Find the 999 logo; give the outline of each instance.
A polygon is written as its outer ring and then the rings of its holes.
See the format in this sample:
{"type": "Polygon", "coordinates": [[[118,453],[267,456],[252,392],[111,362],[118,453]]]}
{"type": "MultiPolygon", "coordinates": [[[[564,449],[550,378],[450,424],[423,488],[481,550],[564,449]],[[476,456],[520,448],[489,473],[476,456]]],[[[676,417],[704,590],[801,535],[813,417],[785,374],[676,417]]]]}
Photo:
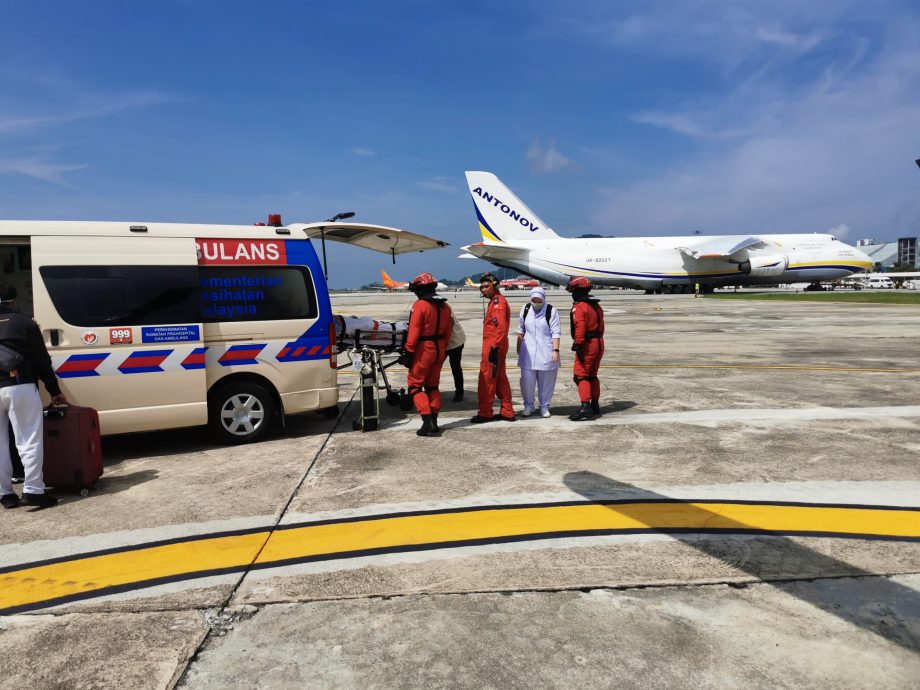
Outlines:
{"type": "Polygon", "coordinates": [[[131,328],[112,328],[110,331],[110,344],[131,344],[133,341],[133,333],[131,328]]]}

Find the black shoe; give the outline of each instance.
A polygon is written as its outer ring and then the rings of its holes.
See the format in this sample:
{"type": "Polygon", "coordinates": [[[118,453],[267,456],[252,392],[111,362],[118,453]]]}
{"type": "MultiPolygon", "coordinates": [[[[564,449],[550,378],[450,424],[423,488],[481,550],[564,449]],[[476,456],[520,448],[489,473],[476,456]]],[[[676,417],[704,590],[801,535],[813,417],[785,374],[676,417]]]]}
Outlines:
{"type": "Polygon", "coordinates": [[[464,399],[464,391],[462,390],[456,390],[452,399],[452,401],[456,403],[458,402],[462,402],[464,399]]]}
{"type": "Polygon", "coordinates": [[[593,419],[593,416],[590,403],[582,403],[579,409],[574,413],[569,416],[569,419],[573,421],[581,421],[593,419]]]}
{"type": "Polygon", "coordinates": [[[13,476],[11,479],[11,483],[14,484],[20,484],[24,483],[24,477],[17,476],[13,476]]]}
{"type": "Polygon", "coordinates": [[[9,493],[11,494],[6,494],[0,497],[0,505],[5,509],[10,509],[14,508],[18,506],[20,502],[18,495],[14,493],[9,493]]]}
{"type": "Polygon", "coordinates": [[[595,415],[600,415],[601,411],[599,401],[595,399],[590,402],[592,413],[595,415]]]}
{"type": "Polygon", "coordinates": [[[418,436],[430,436],[433,434],[434,430],[431,419],[431,415],[421,415],[423,422],[421,427],[416,432],[418,436]]]}
{"type": "Polygon", "coordinates": [[[43,508],[47,508],[55,506],[59,503],[56,497],[46,494],[38,494],[24,493],[22,499],[23,504],[43,508]]]}
{"type": "Polygon", "coordinates": [[[432,435],[441,435],[441,430],[438,424],[438,413],[432,413],[431,417],[432,435]]]}
{"type": "Polygon", "coordinates": [[[499,415],[498,418],[499,419],[503,421],[510,422],[515,422],[517,421],[516,416],[512,414],[512,415],[508,416],[504,415],[499,415]]]}
{"type": "Polygon", "coordinates": [[[495,421],[496,418],[493,416],[486,417],[477,415],[470,420],[472,424],[480,424],[495,421]]]}

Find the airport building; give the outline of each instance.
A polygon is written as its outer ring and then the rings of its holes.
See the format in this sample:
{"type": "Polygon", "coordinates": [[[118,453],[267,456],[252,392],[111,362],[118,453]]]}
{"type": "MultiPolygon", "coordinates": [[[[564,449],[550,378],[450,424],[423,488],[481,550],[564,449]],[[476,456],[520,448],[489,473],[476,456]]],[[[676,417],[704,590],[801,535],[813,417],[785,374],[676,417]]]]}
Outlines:
{"type": "Polygon", "coordinates": [[[897,263],[902,265],[906,264],[918,268],[917,237],[911,238],[898,238],[898,256],[897,263]]]}
{"type": "Polygon", "coordinates": [[[873,263],[880,266],[882,270],[889,269],[896,265],[907,264],[918,268],[918,255],[917,248],[918,238],[914,237],[899,238],[896,242],[878,242],[873,239],[862,239],[857,241],[856,246],[870,257],[873,263]]]}

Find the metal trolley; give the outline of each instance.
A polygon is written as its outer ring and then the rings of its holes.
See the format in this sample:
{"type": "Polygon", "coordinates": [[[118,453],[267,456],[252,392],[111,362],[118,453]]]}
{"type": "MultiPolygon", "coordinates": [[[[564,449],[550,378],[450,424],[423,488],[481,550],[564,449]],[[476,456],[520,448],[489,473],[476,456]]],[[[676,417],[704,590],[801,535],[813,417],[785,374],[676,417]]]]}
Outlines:
{"type": "Polygon", "coordinates": [[[396,364],[404,346],[407,335],[407,331],[398,331],[394,329],[390,331],[374,331],[369,333],[358,330],[352,334],[340,333],[337,341],[339,353],[347,355],[350,361],[342,365],[338,369],[352,367],[359,376],[360,415],[352,422],[353,429],[366,432],[378,430],[380,422],[380,410],[379,395],[380,391],[386,391],[385,400],[391,406],[398,406],[404,411],[409,411],[412,407],[412,400],[403,388],[396,390],[391,384],[385,371],[396,364]]]}

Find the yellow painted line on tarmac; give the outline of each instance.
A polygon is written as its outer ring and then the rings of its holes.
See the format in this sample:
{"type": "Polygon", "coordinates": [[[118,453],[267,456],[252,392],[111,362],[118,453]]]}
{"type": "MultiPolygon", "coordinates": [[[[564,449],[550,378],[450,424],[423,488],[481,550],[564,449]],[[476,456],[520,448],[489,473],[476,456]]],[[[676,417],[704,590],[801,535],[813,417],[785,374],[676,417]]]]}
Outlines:
{"type": "Polygon", "coordinates": [[[920,540],[920,508],[749,502],[652,500],[648,501],[598,502],[578,501],[537,505],[474,507],[340,519],[193,537],[169,542],[150,543],[0,569],[0,614],[8,614],[194,578],[309,562],[447,548],[550,539],[649,532],[754,534],[920,540]]]}

